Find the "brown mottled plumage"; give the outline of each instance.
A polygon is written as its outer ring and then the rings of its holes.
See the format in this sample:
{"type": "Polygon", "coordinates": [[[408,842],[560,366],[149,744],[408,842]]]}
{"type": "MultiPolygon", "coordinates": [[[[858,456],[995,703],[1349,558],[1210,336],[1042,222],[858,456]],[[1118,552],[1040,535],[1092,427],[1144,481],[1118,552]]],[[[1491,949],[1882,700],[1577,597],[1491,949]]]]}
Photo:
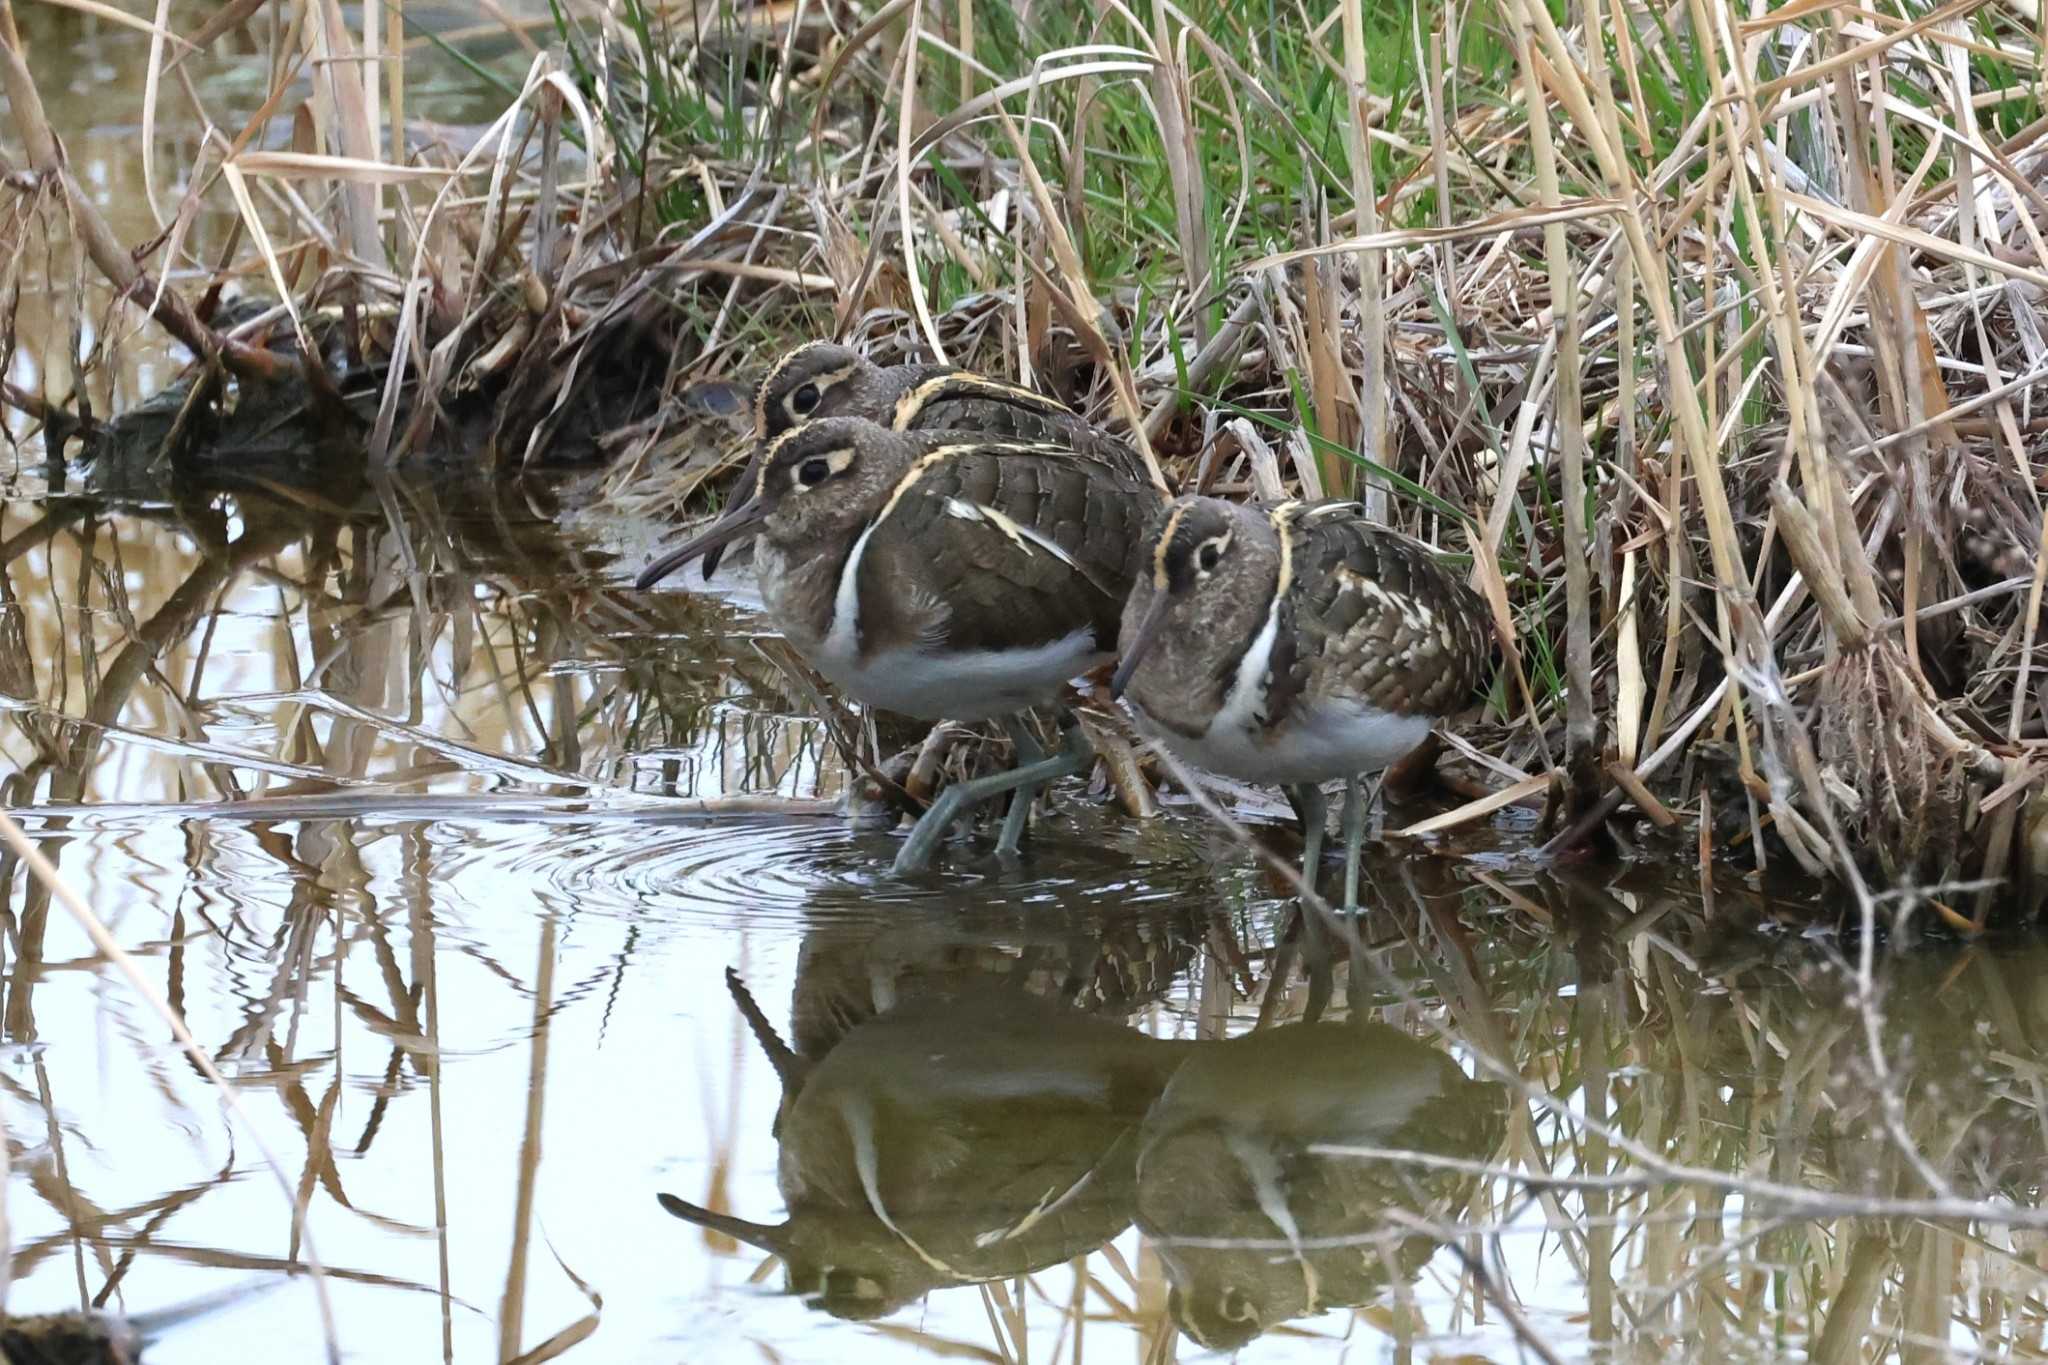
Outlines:
{"type": "MultiPolygon", "coordinates": [[[[816,340],[794,348],[776,361],[758,385],[753,404],[755,449],[737,487],[750,493],[758,480],[760,463],[772,442],[805,423],[833,416],[859,417],[898,431],[970,431],[999,440],[1059,444],[1133,482],[1150,483],[1153,479],[1145,460],[1127,443],[1080,417],[1055,399],[1011,383],[950,366],[922,364],[879,366],[844,345],[816,340]]],[[[716,570],[720,551],[703,557],[706,578],[716,570]]]]}
{"type": "Polygon", "coordinates": [[[8,1365],[139,1365],[143,1348],[142,1335],[129,1324],[113,1314],[72,1312],[26,1316],[10,1316],[0,1323],[0,1361],[8,1365]]]}
{"type": "MultiPolygon", "coordinates": [[[[746,535],[758,535],[757,565],[764,601],[780,629],[814,667],[859,700],[916,717],[966,720],[1008,715],[1057,699],[1068,680],[1113,657],[1122,608],[1139,565],[1141,531],[1159,500],[1151,488],[1059,445],[998,441],[974,432],[897,432],[857,417],[813,420],[781,436],[765,451],[751,496],[664,562],[663,572],[746,535]]],[[[929,850],[933,826],[904,849],[913,866],[929,850]]]]}
{"type": "Polygon", "coordinates": [[[1189,496],[1162,508],[1147,534],[1146,565],[1125,608],[1115,691],[1127,693],[1141,723],[1191,763],[1242,780],[1281,784],[1318,836],[1321,783],[1380,770],[1419,745],[1434,724],[1466,706],[1482,680],[1490,658],[1489,617],[1479,597],[1439,565],[1425,546],[1370,522],[1358,504],[1337,501],[1250,505],[1189,496]]]}
{"type": "MultiPolygon", "coordinates": [[[[1137,482],[1151,481],[1145,461],[1125,442],[1080,417],[1057,400],[1012,383],[951,366],[921,364],[880,367],[846,346],[814,341],[795,348],[778,360],[759,384],[754,405],[755,434],[764,446],[805,422],[832,416],[860,417],[898,431],[970,431],[997,438],[1060,444],[1137,482]]],[[[760,450],[749,472],[757,471],[760,450]]]]}
{"type": "Polygon", "coordinates": [[[754,494],[762,515],[760,566],[762,593],[779,626],[813,664],[859,699],[924,718],[980,719],[1053,698],[1064,681],[1112,656],[1124,597],[1135,573],[1139,530],[1150,510],[1144,489],[1110,479],[1101,468],[1058,447],[992,442],[972,433],[897,433],[851,417],[811,423],[771,446],[754,494]]]}

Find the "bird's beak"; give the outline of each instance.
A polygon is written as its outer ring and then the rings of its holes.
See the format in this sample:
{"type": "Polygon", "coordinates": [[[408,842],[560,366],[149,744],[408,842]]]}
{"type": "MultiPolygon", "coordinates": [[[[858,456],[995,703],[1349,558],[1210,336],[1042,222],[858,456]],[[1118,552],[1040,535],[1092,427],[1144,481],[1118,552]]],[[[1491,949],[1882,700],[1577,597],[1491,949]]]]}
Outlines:
{"type": "Polygon", "coordinates": [[[1110,691],[1113,698],[1121,698],[1137,668],[1154,645],[1164,625],[1172,599],[1168,592],[1156,590],[1127,646],[1110,681],[1110,691]]]}
{"type": "MultiPolygon", "coordinates": [[[[748,505],[757,500],[760,469],[766,446],[757,444],[734,488],[742,490],[751,490],[740,504],[730,510],[734,513],[741,511],[748,505]]],[[[723,555],[730,542],[712,546],[703,556],[701,570],[703,580],[708,583],[716,572],[723,555]]]]}
{"type": "Polygon", "coordinates": [[[684,1200],[674,1195],[663,1192],[656,1195],[662,1207],[674,1216],[711,1231],[718,1232],[758,1249],[787,1257],[793,1242],[788,1225],[767,1225],[712,1211],[684,1200]]]}
{"type": "Polygon", "coordinates": [[[706,562],[705,575],[708,579],[725,547],[735,540],[749,534],[766,519],[766,508],[759,498],[751,497],[729,510],[709,527],[679,547],[656,560],[636,580],[636,589],[648,590],[692,560],[702,556],[706,562]]]}

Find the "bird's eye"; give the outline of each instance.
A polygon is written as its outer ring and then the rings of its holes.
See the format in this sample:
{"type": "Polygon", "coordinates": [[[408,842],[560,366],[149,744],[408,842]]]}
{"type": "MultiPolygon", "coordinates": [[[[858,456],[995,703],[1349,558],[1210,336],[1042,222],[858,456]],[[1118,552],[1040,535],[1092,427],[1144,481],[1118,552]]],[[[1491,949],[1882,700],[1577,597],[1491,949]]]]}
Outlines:
{"type": "Polygon", "coordinates": [[[821,457],[813,457],[802,462],[797,471],[799,485],[808,488],[823,482],[831,476],[832,470],[828,461],[821,457]]]}
{"type": "Polygon", "coordinates": [[[1220,562],[1222,551],[1221,547],[1213,541],[1201,546],[1196,557],[1200,571],[1205,574],[1213,572],[1220,562]]]}
{"type": "Polygon", "coordinates": [[[806,383],[792,392],[789,401],[791,410],[799,416],[807,416],[819,406],[822,396],[816,384],[806,383]]]}

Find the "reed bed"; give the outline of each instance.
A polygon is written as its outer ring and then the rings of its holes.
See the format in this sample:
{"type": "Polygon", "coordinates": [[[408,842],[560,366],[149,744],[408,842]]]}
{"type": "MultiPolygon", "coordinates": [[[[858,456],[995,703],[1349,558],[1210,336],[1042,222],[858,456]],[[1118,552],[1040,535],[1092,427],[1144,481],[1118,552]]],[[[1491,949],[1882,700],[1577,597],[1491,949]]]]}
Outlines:
{"type": "MultiPolygon", "coordinates": [[[[749,1348],[841,1339],[985,1360],[1184,1359],[1164,1260],[1177,1228],[1151,1227],[1021,1279],[950,1289],[883,1323],[792,1325],[743,1280],[779,1281],[755,1250],[693,1233],[653,1206],[657,1189],[749,1216],[774,1217],[777,1157],[803,1150],[756,1100],[782,1083],[719,977],[735,966],[790,1047],[825,1058],[896,1001],[1030,991],[1058,1009],[1185,1041],[1368,1017],[1434,1042],[1492,1089],[1507,1131],[1475,1154],[1426,1122],[1383,1142],[1393,1154],[1319,1153],[1379,1198],[1308,1206],[1358,1223],[1314,1248],[1321,1282],[1366,1285],[1272,1334],[1342,1336],[1362,1349],[1551,1358],[1602,1349],[1646,1359],[1931,1359],[1945,1347],[2026,1360],[2048,1340],[2041,1276],[2048,962],[2039,943],[1892,955],[1875,994],[1830,940],[1787,933],[1825,900],[1813,885],[1791,898],[1648,863],[1615,869],[1373,856],[1360,943],[1343,943],[1192,821],[1137,823],[1085,807],[1073,817],[1114,850],[1033,883],[970,886],[945,905],[877,902],[872,884],[837,875],[847,836],[825,802],[812,839],[768,846],[648,815],[765,809],[743,792],[812,791],[831,751],[745,637],[707,597],[635,594],[532,517],[517,490],[397,472],[398,520],[246,495],[227,557],[164,508],[0,536],[11,713],[0,798],[170,996],[299,1183],[294,1200],[272,1196],[199,1071],[184,1068],[160,1019],[113,986],[114,963],[67,930],[53,883],[0,849],[0,920],[11,946],[0,1012],[12,1036],[38,1039],[8,1091],[16,1308],[153,1301],[165,1270],[285,1279],[305,1263],[286,1235],[301,1218],[341,1235],[326,1270],[343,1345],[360,1354],[453,1340],[452,1358],[607,1360],[635,1354],[650,1301],[660,1348],[704,1259],[730,1257],[723,1308],[749,1348]],[[652,1037],[665,1040],[616,1125],[572,1118],[593,1066],[652,1037]],[[1342,1278],[1388,1226],[1462,1250],[1376,1283],[1342,1278]],[[720,937],[713,924],[685,908],[742,883],[754,897],[720,937]],[[78,1000],[89,997],[122,1047],[76,1046],[78,1000]],[[1127,900],[1132,863],[1154,894],[1127,900]],[[373,1210],[377,1239],[345,1238],[373,1210]]],[[[889,1134],[887,1170],[935,1149],[964,1203],[1047,1142],[1029,1123],[964,1147],[945,1087],[889,1134]]],[[[1053,1075],[1094,1055],[1035,1025],[1017,1035],[1018,1064],[1053,1075]]],[[[1280,1290],[1303,1279],[1256,1229],[1238,1255],[1280,1290]]]]}
{"type": "MultiPolygon", "coordinates": [[[[1689,821],[1700,861],[1840,877],[1866,919],[1921,910],[1961,933],[2036,915],[2048,889],[2048,716],[2041,699],[2043,417],[2033,391],[2047,369],[2040,12],[2026,1],[1752,6],[1489,0],[1383,9],[1244,4],[702,3],[555,0],[544,27],[480,5],[479,25],[520,45],[513,63],[474,64],[457,35],[418,42],[402,2],[241,0],[177,28],[173,3],[154,15],[146,129],[218,42],[270,52],[270,96],[247,119],[217,123],[176,195],[151,179],[160,237],[121,243],[80,194],[35,99],[35,62],[0,0],[0,65],[22,162],[7,178],[18,239],[62,221],[129,314],[146,312],[202,359],[180,413],[220,413],[287,382],[312,412],[357,423],[373,461],[465,458],[493,470],[602,455],[615,501],[676,515],[713,500],[743,454],[738,397],[765,358],[799,338],[850,337],[881,358],[937,358],[1023,379],[1130,433],[1184,484],[1234,495],[1357,495],[1389,522],[1463,556],[1494,608],[1503,661],[1484,717],[1457,747],[1491,787],[1545,806],[1552,852],[1689,821]],[[406,70],[430,60],[507,83],[503,116],[459,141],[408,124],[406,70]],[[235,225],[198,256],[190,226],[210,204],[235,225]],[[214,322],[224,288],[268,301],[230,328],[214,322]]],[[[5,395],[60,437],[94,417],[53,392],[5,395]]],[[[1430,826],[1483,817],[1498,793],[1430,826]]]]}

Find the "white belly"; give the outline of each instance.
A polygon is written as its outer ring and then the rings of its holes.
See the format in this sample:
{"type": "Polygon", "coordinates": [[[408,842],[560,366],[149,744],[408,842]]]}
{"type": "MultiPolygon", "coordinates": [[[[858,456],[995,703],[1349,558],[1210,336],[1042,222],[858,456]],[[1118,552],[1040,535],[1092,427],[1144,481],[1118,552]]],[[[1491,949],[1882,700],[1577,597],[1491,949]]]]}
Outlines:
{"type": "Polygon", "coordinates": [[[1354,701],[1327,700],[1307,703],[1284,726],[1272,731],[1249,727],[1224,713],[1201,735],[1193,738],[1157,727],[1134,705],[1141,727],[1189,764],[1241,781],[1287,785],[1314,783],[1379,771],[1411,751],[1426,737],[1434,722],[1431,717],[1393,714],[1354,701]]]}
{"type": "MultiPolygon", "coordinates": [[[[941,652],[921,643],[862,655],[859,644],[857,577],[867,536],[864,532],[841,567],[832,608],[821,638],[798,622],[788,603],[794,592],[793,575],[800,572],[764,536],[756,541],[755,563],[764,599],[789,641],[807,661],[837,687],[860,702],[923,720],[975,721],[1011,714],[1056,700],[1067,682],[1115,657],[1097,647],[1092,630],[1085,627],[1044,645],[960,653],[941,652]]],[[[943,605],[935,609],[935,619],[943,619],[943,605]]]]}
{"type": "Polygon", "coordinates": [[[861,702],[921,719],[972,721],[1013,713],[1055,700],[1067,682],[1114,657],[1096,648],[1092,632],[1084,629],[1048,645],[960,654],[937,654],[913,647],[881,652],[864,659],[833,636],[818,642],[789,637],[806,659],[837,686],[861,702]]]}

